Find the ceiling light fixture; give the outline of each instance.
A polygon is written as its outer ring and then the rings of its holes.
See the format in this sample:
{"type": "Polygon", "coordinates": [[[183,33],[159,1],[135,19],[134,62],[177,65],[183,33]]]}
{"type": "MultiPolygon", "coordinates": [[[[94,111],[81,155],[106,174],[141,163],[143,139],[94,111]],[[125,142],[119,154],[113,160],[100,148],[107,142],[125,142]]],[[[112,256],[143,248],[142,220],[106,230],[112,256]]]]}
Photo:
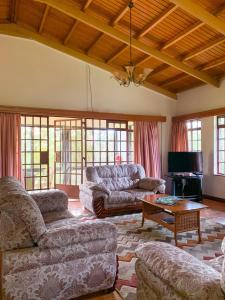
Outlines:
{"type": "Polygon", "coordinates": [[[125,71],[117,71],[113,72],[113,78],[118,81],[121,86],[128,87],[132,82],[135,86],[139,86],[144,83],[148,76],[153,70],[149,68],[144,68],[142,73],[140,73],[136,72],[136,67],[133,62],[132,59],[132,9],[134,6],[132,0],[130,0],[128,4],[129,11],[130,15],[129,22],[130,22],[129,27],[129,36],[130,40],[129,45],[129,64],[125,66],[123,66],[124,70],[125,71]]]}

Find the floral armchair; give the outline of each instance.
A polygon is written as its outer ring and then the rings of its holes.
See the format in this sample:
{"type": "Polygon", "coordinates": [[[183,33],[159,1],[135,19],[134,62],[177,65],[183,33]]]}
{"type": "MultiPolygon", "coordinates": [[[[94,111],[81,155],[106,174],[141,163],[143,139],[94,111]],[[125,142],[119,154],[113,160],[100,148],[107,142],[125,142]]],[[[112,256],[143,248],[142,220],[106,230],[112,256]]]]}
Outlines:
{"type": "Polygon", "coordinates": [[[95,214],[97,217],[102,218],[108,216],[142,210],[142,201],[139,199],[147,195],[158,193],[165,193],[165,181],[162,179],[146,177],[144,168],[138,164],[124,164],[122,165],[111,165],[88,167],[86,169],[86,178],[87,180],[84,184],[80,185],[80,200],[84,206],[86,208],[95,214]]]}
{"type": "MultiPolygon", "coordinates": [[[[207,263],[202,262],[188,253],[172,245],[161,242],[150,242],[140,246],[136,251],[138,259],[136,262],[136,272],[138,280],[137,291],[137,299],[140,300],[196,300],[225,300],[225,283],[224,260],[224,255],[205,262],[207,263]]],[[[225,252],[225,240],[223,240],[222,247],[223,254],[225,252]]]]}
{"type": "Polygon", "coordinates": [[[113,224],[99,220],[82,222],[76,219],[68,211],[68,199],[66,194],[58,190],[52,190],[44,192],[27,193],[18,181],[12,177],[2,177],[0,181],[0,230],[1,278],[0,285],[2,295],[1,299],[41,299],[46,300],[69,299],[103,290],[111,289],[114,285],[117,271],[116,250],[117,245],[116,236],[116,229],[113,224]]]}

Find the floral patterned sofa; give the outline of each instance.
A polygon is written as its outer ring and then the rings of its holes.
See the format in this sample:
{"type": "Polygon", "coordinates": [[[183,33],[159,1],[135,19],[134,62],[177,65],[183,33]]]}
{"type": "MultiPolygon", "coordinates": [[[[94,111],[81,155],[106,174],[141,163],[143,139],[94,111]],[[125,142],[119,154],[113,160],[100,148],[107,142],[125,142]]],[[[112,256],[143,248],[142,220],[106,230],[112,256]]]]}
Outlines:
{"type": "MultiPolygon", "coordinates": [[[[205,263],[199,260],[183,250],[166,243],[160,242],[150,242],[139,246],[136,252],[138,259],[136,262],[136,272],[138,280],[137,291],[137,300],[179,300],[183,299],[188,300],[225,300],[225,282],[224,255],[208,261],[205,263]]],[[[222,252],[225,253],[225,238],[222,244],[222,252]]]]}
{"type": "Polygon", "coordinates": [[[111,165],[88,167],[86,169],[86,178],[87,180],[84,184],[80,185],[80,200],[86,209],[94,213],[97,217],[102,218],[108,216],[136,211],[141,211],[142,207],[142,203],[139,199],[144,196],[156,193],[165,193],[165,182],[163,179],[151,178],[146,177],[144,168],[138,164],[125,164],[123,165],[111,165]]]}
{"type": "Polygon", "coordinates": [[[69,299],[98,291],[111,289],[114,285],[117,271],[116,249],[117,245],[116,237],[117,235],[115,226],[111,223],[97,220],[82,222],[76,219],[67,211],[68,199],[66,194],[58,190],[53,190],[28,194],[17,180],[12,177],[2,177],[0,181],[0,229],[1,279],[0,283],[1,291],[1,299],[35,299],[48,300],[69,299]]]}

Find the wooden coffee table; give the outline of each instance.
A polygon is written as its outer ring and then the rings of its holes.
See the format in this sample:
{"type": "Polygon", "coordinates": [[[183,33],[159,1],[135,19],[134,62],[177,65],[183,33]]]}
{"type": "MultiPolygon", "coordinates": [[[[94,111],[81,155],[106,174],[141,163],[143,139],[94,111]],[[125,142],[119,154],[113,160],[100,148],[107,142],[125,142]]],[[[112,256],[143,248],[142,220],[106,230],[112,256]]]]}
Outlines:
{"type": "Polygon", "coordinates": [[[198,242],[201,243],[200,220],[200,213],[201,209],[207,208],[207,206],[200,203],[195,202],[188,200],[179,200],[176,204],[172,206],[160,204],[158,204],[155,202],[157,198],[168,196],[164,194],[158,194],[154,195],[145,196],[142,200],[143,204],[142,227],[144,224],[144,220],[147,219],[154,221],[159,224],[174,232],[175,243],[178,247],[177,236],[178,233],[196,230],[198,231],[198,238],[199,236],[198,242]],[[168,223],[164,219],[172,216],[174,217],[174,224],[168,223]]]}

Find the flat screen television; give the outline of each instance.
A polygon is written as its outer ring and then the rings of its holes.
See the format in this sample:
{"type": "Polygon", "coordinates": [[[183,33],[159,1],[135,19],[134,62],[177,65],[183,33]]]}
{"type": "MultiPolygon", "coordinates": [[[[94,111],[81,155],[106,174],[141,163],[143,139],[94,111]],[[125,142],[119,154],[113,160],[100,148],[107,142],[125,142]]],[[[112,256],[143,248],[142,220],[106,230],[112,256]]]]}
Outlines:
{"type": "Polygon", "coordinates": [[[202,152],[169,152],[168,155],[168,172],[171,173],[202,173],[203,171],[203,161],[202,152]]]}

